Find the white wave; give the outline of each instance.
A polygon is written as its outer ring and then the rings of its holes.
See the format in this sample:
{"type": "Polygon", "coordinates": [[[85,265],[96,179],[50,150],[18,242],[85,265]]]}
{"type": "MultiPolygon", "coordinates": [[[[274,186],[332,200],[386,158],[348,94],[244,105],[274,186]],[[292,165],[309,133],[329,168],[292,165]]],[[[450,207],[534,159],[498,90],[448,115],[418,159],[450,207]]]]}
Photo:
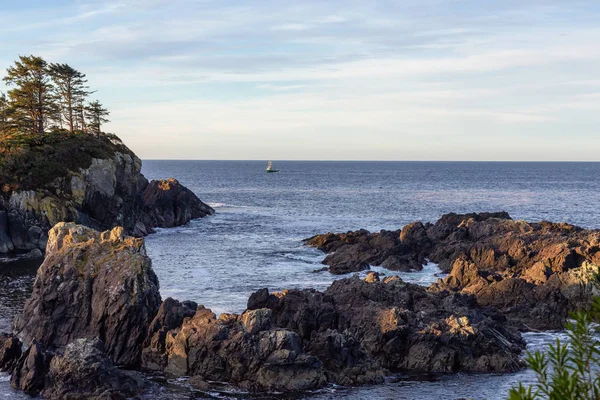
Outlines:
{"type": "Polygon", "coordinates": [[[214,209],[223,208],[252,208],[251,206],[237,205],[226,203],[218,202],[215,202],[211,203],[205,203],[214,209]]]}

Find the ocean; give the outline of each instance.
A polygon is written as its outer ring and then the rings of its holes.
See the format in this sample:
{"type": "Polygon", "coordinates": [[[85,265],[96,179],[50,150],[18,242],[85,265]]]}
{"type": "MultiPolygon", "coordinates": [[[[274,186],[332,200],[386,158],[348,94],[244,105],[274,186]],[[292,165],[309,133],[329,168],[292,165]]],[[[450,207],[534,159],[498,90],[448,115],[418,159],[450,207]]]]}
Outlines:
{"type": "MultiPolygon", "coordinates": [[[[174,229],[162,229],[146,238],[146,245],[160,282],[162,297],[193,300],[210,308],[216,313],[243,311],[249,294],[264,287],[274,291],[289,288],[326,288],[333,280],[344,277],[313,271],[320,268],[324,254],[302,245],[302,239],[321,233],[366,229],[373,231],[398,229],[415,220],[434,221],[447,212],[507,211],[514,219],[564,221],[587,228],[600,228],[600,163],[436,162],[357,162],[273,161],[279,173],[265,174],[266,161],[162,161],[146,160],[142,170],[148,179],[175,177],[216,210],[216,214],[174,229]]],[[[523,371],[513,374],[482,375],[464,374],[433,376],[392,376],[385,385],[356,388],[328,387],[315,393],[301,394],[298,398],[325,399],[387,399],[391,398],[432,399],[448,398],[505,399],[509,389],[519,381],[531,382],[534,378],[530,372],[523,371]]],[[[0,330],[7,328],[31,286],[34,268],[25,266],[19,273],[12,267],[0,266],[0,330]]],[[[205,394],[190,391],[184,381],[178,380],[154,390],[147,398],[205,398],[205,394]]],[[[439,278],[439,269],[430,263],[422,272],[398,274],[405,280],[426,285],[439,278]]],[[[525,335],[531,349],[543,348],[562,333],[531,333],[525,335]]],[[[245,398],[246,394],[226,390],[209,394],[215,398],[245,398]]],[[[6,377],[0,376],[0,397],[22,396],[7,389],[6,377]]]]}

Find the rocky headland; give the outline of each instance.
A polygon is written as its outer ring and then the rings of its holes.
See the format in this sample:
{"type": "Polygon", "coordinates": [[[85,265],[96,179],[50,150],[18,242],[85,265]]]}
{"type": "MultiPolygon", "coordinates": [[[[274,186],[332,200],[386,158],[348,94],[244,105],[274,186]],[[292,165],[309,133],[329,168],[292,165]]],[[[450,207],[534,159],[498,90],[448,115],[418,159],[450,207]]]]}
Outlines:
{"type": "Polygon", "coordinates": [[[401,271],[418,270],[428,260],[436,263],[449,275],[431,286],[427,292],[459,294],[471,298],[480,309],[494,309],[507,318],[507,323],[522,330],[561,329],[569,312],[586,307],[591,297],[599,292],[595,284],[600,265],[600,231],[583,229],[569,224],[545,222],[534,223],[512,220],[507,213],[448,214],[441,217],[435,224],[414,222],[399,230],[373,233],[362,230],[340,234],[330,233],[309,238],[305,243],[329,253],[323,262],[334,275],[368,269],[373,265],[401,271]]]}
{"type": "Polygon", "coordinates": [[[76,135],[56,133],[24,140],[17,147],[0,149],[0,254],[30,253],[34,256],[41,256],[48,240],[48,230],[59,222],[74,222],[99,230],[121,226],[128,235],[143,236],[153,232],[153,228],[183,225],[190,220],[212,214],[214,210],[203,202],[192,192],[173,179],[149,182],[141,172],[142,161],[114,135],[76,135]]]}
{"type": "Polygon", "coordinates": [[[273,294],[264,288],[250,296],[244,313],[215,315],[211,310],[192,302],[180,302],[170,298],[161,302],[158,282],[145,251],[143,239],[125,236],[123,228],[100,232],[72,223],[60,223],[50,230],[46,258],[37,275],[32,295],[15,321],[13,335],[0,335],[0,370],[12,373],[11,383],[16,388],[51,399],[65,398],[124,398],[145,389],[143,376],[129,369],[158,372],[171,376],[190,376],[190,383],[201,390],[207,390],[215,382],[226,382],[252,392],[276,391],[284,392],[319,388],[331,382],[346,385],[379,384],[390,371],[435,372],[509,372],[521,368],[520,353],[525,347],[518,330],[505,324],[504,316],[492,310],[481,310],[470,296],[444,291],[437,292],[404,282],[397,277],[380,278],[374,272],[362,280],[357,277],[338,280],[323,292],[312,290],[289,290],[273,294]]]}

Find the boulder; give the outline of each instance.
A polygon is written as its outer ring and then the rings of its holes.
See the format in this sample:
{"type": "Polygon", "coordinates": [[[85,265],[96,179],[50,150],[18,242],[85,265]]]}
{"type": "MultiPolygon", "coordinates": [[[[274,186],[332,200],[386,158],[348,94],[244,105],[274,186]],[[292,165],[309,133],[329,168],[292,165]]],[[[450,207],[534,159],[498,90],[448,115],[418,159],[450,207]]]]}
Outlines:
{"type": "Polygon", "coordinates": [[[108,399],[113,400],[130,398],[138,393],[144,386],[144,381],[139,373],[128,371],[123,371],[115,367],[111,360],[105,355],[103,343],[97,339],[78,339],[67,346],[63,355],[55,356],[51,361],[46,376],[44,388],[41,394],[45,399],[52,400],[71,399],[75,400],[94,399],[108,399]]]}
{"type": "Polygon", "coordinates": [[[157,371],[163,370],[167,365],[168,360],[166,353],[166,337],[170,331],[180,327],[186,318],[193,317],[198,307],[196,303],[187,301],[182,303],[171,298],[167,298],[161,305],[157,314],[149,326],[147,336],[143,346],[142,359],[142,365],[145,369],[157,371]]]}
{"type": "Polygon", "coordinates": [[[163,180],[152,180],[146,187],[143,193],[143,199],[145,211],[148,216],[148,220],[144,221],[147,226],[161,227],[165,228],[183,225],[193,219],[200,218],[214,214],[214,209],[204,203],[192,192],[181,184],[174,178],[163,180]]]}
{"type": "Polygon", "coordinates": [[[270,328],[269,317],[270,311],[249,313],[242,316],[231,314],[223,314],[218,318],[210,310],[200,306],[193,317],[185,320],[181,327],[170,332],[166,339],[166,353],[168,360],[165,372],[178,376],[184,375],[193,376],[202,381],[219,381],[228,382],[251,391],[292,391],[314,389],[322,386],[327,382],[320,359],[304,353],[301,340],[296,332],[284,329],[270,328]]]}
{"type": "Polygon", "coordinates": [[[99,338],[105,345],[108,356],[117,365],[135,366],[139,364],[143,342],[147,338],[148,327],[157,313],[161,303],[158,280],[152,269],[151,262],[145,251],[143,239],[125,236],[123,228],[115,228],[111,231],[99,232],[83,226],[70,223],[60,223],[50,230],[46,258],[38,271],[31,296],[25,304],[23,312],[14,319],[14,331],[26,345],[35,342],[50,350],[61,350],[76,339],[85,338],[99,338]]]}

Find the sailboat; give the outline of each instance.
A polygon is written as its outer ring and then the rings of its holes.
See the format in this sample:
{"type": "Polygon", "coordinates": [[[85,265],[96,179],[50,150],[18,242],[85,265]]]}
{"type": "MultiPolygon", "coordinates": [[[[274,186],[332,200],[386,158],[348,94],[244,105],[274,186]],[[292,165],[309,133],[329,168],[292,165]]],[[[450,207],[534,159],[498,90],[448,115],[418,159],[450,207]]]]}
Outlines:
{"type": "Polygon", "coordinates": [[[274,170],[272,161],[269,161],[267,166],[266,171],[268,173],[272,173],[279,172],[279,170],[277,169],[275,169],[274,170]]]}

